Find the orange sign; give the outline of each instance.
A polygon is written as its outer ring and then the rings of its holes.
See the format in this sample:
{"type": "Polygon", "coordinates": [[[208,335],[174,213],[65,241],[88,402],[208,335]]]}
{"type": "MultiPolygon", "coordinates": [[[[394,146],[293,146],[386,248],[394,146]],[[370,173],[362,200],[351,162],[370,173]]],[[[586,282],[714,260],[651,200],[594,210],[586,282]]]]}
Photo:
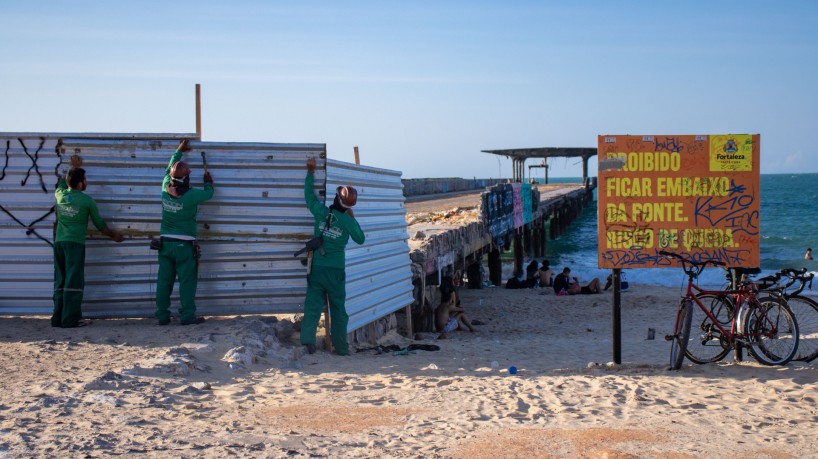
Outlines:
{"type": "Polygon", "coordinates": [[[718,260],[732,267],[758,267],[760,263],[759,176],[760,135],[737,134],[733,135],[704,135],[660,136],[608,135],[598,137],[599,172],[598,209],[599,268],[636,268],[677,266],[658,253],[663,250],[675,252],[691,260],[718,260]]]}

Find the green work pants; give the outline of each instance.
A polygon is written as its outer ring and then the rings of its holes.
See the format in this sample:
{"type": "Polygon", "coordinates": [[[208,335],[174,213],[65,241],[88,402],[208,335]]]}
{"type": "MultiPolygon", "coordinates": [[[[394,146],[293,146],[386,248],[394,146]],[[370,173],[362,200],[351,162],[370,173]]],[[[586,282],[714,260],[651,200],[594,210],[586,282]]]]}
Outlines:
{"type": "Polygon", "coordinates": [[[54,309],[51,321],[53,327],[73,328],[77,326],[82,316],[81,306],[83,298],[84,281],[85,245],[74,242],[60,241],[54,243],[54,309]]]}
{"type": "Polygon", "coordinates": [[[198,262],[194,256],[193,241],[164,238],[158,257],[159,266],[156,290],[156,307],[155,316],[161,323],[170,320],[170,298],[177,275],[179,279],[179,290],[180,302],[179,313],[181,322],[192,322],[195,318],[196,309],[195,298],[197,286],[198,262]]]}
{"type": "Polygon", "coordinates": [[[350,354],[347,338],[347,329],[349,317],[345,309],[345,273],[343,269],[312,266],[311,272],[308,277],[308,285],[301,328],[301,344],[316,344],[316,331],[327,297],[329,301],[330,321],[330,331],[333,345],[337,354],[342,355],[350,354]]]}

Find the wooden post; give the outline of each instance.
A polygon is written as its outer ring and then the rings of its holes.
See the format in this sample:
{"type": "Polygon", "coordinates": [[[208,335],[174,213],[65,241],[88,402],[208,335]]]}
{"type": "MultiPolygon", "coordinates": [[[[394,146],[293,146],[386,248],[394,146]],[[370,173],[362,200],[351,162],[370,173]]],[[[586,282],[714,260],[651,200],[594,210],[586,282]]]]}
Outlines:
{"type": "Polygon", "coordinates": [[[195,100],[196,132],[200,142],[202,137],[201,112],[201,85],[197,83],[195,86],[195,100]]]}
{"type": "Polygon", "coordinates": [[[492,247],[488,255],[489,278],[493,285],[497,287],[502,287],[502,266],[500,250],[496,247],[492,247]]]}
{"type": "Polygon", "coordinates": [[[523,252],[522,239],[520,232],[515,230],[513,238],[514,256],[514,276],[520,276],[523,272],[523,262],[524,256],[523,252]]]}
{"type": "Polygon", "coordinates": [[[548,224],[550,231],[550,226],[546,217],[542,217],[542,224],[543,226],[541,234],[542,256],[547,256],[547,246],[548,232],[545,226],[548,224]]]}
{"type": "Polygon", "coordinates": [[[326,297],[324,310],[325,324],[325,332],[324,345],[326,351],[331,353],[332,349],[331,328],[329,305],[329,299],[326,297]]]}
{"type": "Polygon", "coordinates": [[[589,157],[585,156],[582,157],[583,169],[583,184],[584,188],[589,186],[588,173],[588,163],[589,157]]]}
{"type": "Polygon", "coordinates": [[[414,339],[413,321],[412,314],[412,305],[411,303],[405,307],[406,320],[408,336],[406,336],[410,339],[414,339]]]}
{"type": "Polygon", "coordinates": [[[354,149],[355,164],[360,166],[359,150],[358,146],[355,146],[354,149]]]}
{"type": "Polygon", "coordinates": [[[540,245],[540,234],[541,228],[536,220],[532,222],[532,233],[531,238],[532,252],[534,257],[537,258],[542,256],[540,245]]]}
{"type": "Polygon", "coordinates": [[[531,225],[523,225],[523,232],[524,252],[525,256],[532,257],[533,255],[532,238],[531,231],[532,233],[531,225]]]}
{"type": "Polygon", "coordinates": [[[613,361],[617,364],[621,364],[621,294],[620,285],[621,269],[615,268],[612,273],[613,279],[613,305],[612,318],[613,340],[613,361]]]}
{"type": "MultiPolygon", "coordinates": [[[[741,276],[739,268],[729,268],[729,273],[730,271],[732,281],[729,289],[733,290],[737,290],[740,282],[741,281],[740,276],[741,276]]],[[[743,362],[744,353],[742,343],[736,341],[734,349],[733,356],[735,362],[743,362]]]]}

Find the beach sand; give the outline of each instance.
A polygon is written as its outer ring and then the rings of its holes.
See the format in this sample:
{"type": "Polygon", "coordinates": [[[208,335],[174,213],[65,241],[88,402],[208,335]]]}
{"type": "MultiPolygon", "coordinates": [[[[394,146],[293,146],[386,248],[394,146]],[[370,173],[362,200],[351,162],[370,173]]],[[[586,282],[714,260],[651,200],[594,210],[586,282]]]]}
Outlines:
{"type": "Polygon", "coordinates": [[[241,457],[552,458],[720,458],[725,457],[788,458],[815,457],[818,450],[817,364],[792,363],[784,367],[764,367],[751,360],[698,366],[686,362],[681,372],[667,371],[670,344],[663,339],[671,327],[679,289],[634,285],[622,295],[622,365],[612,365],[612,292],[558,298],[549,290],[462,289],[461,299],[471,318],[482,322],[475,333],[456,331],[441,339],[427,333],[429,339],[412,341],[390,333],[382,344],[434,344],[441,350],[393,354],[366,350],[343,358],[323,351],[305,356],[287,322],[269,316],[219,317],[197,326],[156,326],[153,320],[94,320],[91,326],[75,329],[51,329],[47,318],[0,318],[0,458],[59,457],[174,457],[207,458],[241,457]],[[647,340],[649,328],[655,329],[655,340],[647,340]]]}

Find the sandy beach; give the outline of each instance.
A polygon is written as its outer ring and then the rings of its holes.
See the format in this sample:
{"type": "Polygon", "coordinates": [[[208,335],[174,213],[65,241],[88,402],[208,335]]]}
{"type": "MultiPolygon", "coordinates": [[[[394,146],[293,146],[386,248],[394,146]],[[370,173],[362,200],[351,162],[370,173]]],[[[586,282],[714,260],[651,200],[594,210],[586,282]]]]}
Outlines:
{"type": "Polygon", "coordinates": [[[669,345],[663,338],[671,326],[678,289],[632,285],[622,296],[623,349],[621,366],[612,364],[611,292],[558,298],[551,290],[463,289],[461,297],[470,317],[484,323],[475,333],[455,331],[442,340],[429,333],[427,339],[411,341],[392,333],[380,343],[404,346],[412,343],[440,346],[439,351],[385,352],[361,350],[346,358],[321,351],[311,356],[295,345],[297,334],[284,316],[215,317],[198,326],[157,326],[153,320],[94,320],[91,326],[75,329],[52,329],[46,318],[0,317],[0,458],[61,457],[177,457],[200,458],[246,457],[547,458],[669,458],[724,457],[813,458],[818,450],[816,364],[792,363],[784,367],[764,367],[752,361],[695,366],[686,361],[681,372],[668,372],[669,345]],[[656,340],[647,339],[649,327],[655,329],[656,340]]]}

